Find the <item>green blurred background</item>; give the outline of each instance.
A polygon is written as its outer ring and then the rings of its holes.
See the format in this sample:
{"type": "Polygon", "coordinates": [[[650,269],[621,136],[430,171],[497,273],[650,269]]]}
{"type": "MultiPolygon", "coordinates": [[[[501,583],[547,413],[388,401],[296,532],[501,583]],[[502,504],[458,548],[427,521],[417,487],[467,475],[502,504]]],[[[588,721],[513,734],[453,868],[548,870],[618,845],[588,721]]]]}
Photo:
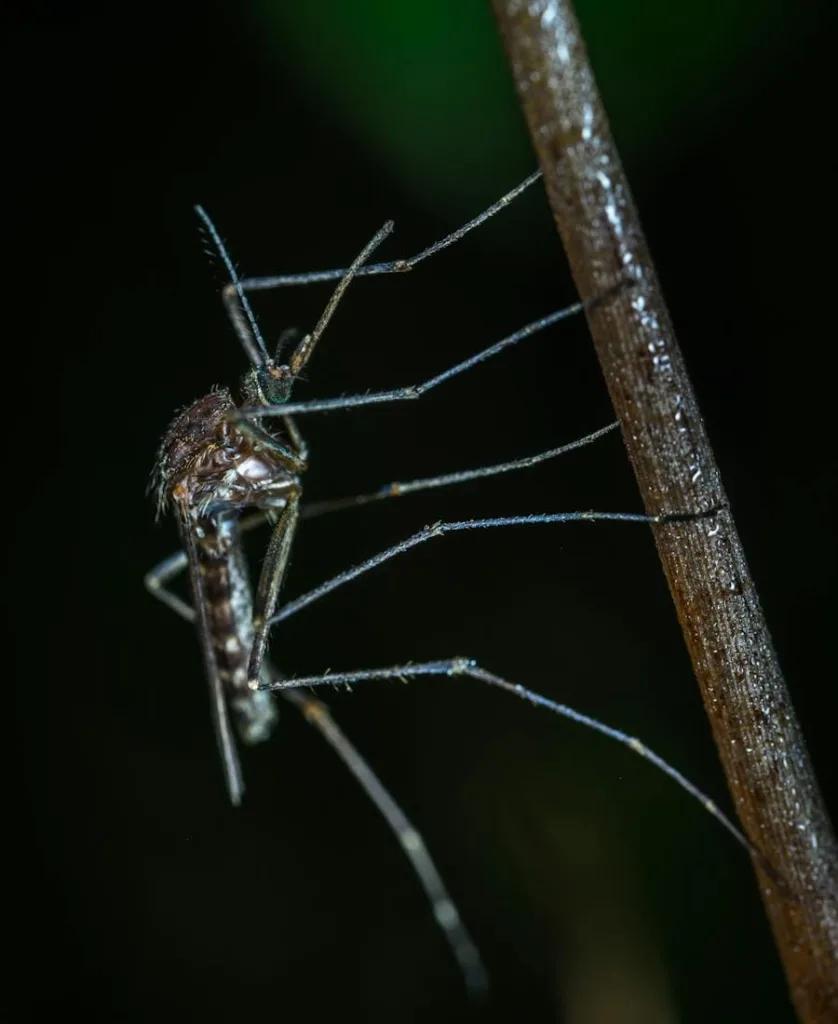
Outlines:
{"type": "MultiPolygon", "coordinates": [[[[378,815],[324,743],[288,708],[275,741],[244,756],[249,796],[238,813],[226,806],[194,635],[142,591],[142,574],[177,544],[172,522],[156,525],[144,490],[158,440],[174,410],[220,382],[233,385],[245,365],[216,295],[223,275],[203,254],[191,204],[207,206],[246,274],[343,266],[388,217],[397,221],[387,255],[408,255],[467,220],[534,167],[488,6],[482,3],[262,3],[72,7],[21,13],[2,44],[14,186],[5,192],[6,245],[16,264],[8,348],[29,361],[10,386],[22,404],[7,433],[16,525],[8,546],[7,613],[15,631],[14,719],[22,823],[13,833],[24,912],[12,927],[21,962],[9,1020],[59,1012],[104,1021],[262,1019],[507,1020],[662,1024],[793,1020],[747,858],[711,819],[649,765],[593,734],[470,682],[368,687],[328,696],[336,715],[425,836],[493,975],[493,1002],[471,1009],[416,881],[378,815]]],[[[814,2],[679,4],[587,0],[578,10],[761,594],[827,796],[835,806],[833,651],[828,641],[835,614],[833,382],[819,355],[831,344],[834,259],[820,255],[835,213],[818,197],[831,175],[822,149],[835,37],[831,18],[814,2]]],[[[469,654],[490,668],[640,736],[727,807],[723,781],[651,539],[645,528],[570,526],[451,537],[389,564],[302,613],[276,633],[273,655],[288,674],[469,654]]],[[[334,320],[298,397],[322,397],[420,381],[574,297],[543,195],[537,187],[475,235],[405,278],[359,281],[334,320]]],[[[384,482],[505,460],[564,443],[609,421],[608,401],[581,321],[558,327],[414,404],[306,420],[312,455],[306,493],[315,500],[368,490],[384,482]]],[[[584,508],[633,511],[640,506],[619,439],[614,438],[518,477],[431,493],[304,524],[287,586],[291,596],[436,519],[584,508]]],[[[257,307],[267,337],[315,322],[328,288],[260,295],[257,307]]]]}

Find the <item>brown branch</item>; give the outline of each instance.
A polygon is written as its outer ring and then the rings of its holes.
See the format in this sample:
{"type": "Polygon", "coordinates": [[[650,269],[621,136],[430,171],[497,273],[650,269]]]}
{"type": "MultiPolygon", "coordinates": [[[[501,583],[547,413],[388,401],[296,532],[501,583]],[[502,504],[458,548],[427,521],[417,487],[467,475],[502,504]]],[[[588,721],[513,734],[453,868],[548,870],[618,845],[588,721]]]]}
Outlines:
{"type": "MultiPolygon", "coordinates": [[[[626,277],[632,283],[617,299],[590,311],[588,323],[647,511],[651,514],[726,508],[725,493],[600,98],[572,6],[568,0],[493,0],[517,89],[544,176],[550,202],[580,296],[584,301],[605,293],[626,277]]],[[[655,527],[656,541],[742,827],[784,881],[778,887],[756,857],[754,867],[797,1012],[806,1024],[838,1021],[838,852],[731,514],[727,510],[708,520],[655,527]]]]}

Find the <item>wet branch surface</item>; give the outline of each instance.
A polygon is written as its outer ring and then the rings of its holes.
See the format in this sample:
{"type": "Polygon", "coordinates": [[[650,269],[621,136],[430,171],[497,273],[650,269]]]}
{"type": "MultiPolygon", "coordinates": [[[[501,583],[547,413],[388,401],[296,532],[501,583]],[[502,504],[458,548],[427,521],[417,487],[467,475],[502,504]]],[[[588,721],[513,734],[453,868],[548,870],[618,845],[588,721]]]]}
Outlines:
{"type": "MultiPolygon", "coordinates": [[[[646,509],[651,514],[727,508],[725,493],[600,98],[571,3],[564,0],[493,0],[493,5],[553,211],[580,297],[585,301],[608,291],[625,278],[630,282],[618,297],[591,310],[587,319],[646,509]]],[[[754,868],[797,1012],[806,1024],[838,1021],[838,851],[731,513],[724,512],[692,523],[655,526],[654,535],[737,812],[747,835],[774,868],[770,873],[755,856],[754,868]]]]}

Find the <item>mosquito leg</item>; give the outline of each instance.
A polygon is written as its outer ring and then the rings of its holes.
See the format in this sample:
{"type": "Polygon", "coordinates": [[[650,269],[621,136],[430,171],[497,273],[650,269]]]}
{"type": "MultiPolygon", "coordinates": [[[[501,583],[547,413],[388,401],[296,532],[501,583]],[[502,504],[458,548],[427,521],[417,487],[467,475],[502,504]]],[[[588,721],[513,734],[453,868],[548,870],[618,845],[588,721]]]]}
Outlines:
{"type": "Polygon", "coordinates": [[[295,490],[289,496],[274,529],[264,560],[254,601],[253,627],[254,637],[248,667],[248,685],[253,689],[257,689],[265,654],[270,628],[270,623],[288,564],[292,545],[299,518],[300,492],[295,490]]]}
{"type": "Polygon", "coordinates": [[[616,429],[620,424],[616,421],[607,426],[565,445],[530,456],[494,465],[405,482],[394,482],[384,485],[374,492],[309,504],[302,509],[302,518],[308,519],[332,512],[367,504],[384,499],[403,496],[410,493],[463,483],[472,480],[490,477],[531,467],[592,443],[616,429]]]}
{"type": "Polygon", "coordinates": [[[270,451],[281,463],[283,467],[292,473],[303,473],[307,467],[305,456],[307,450],[304,443],[302,456],[292,436],[292,447],[284,445],[269,433],[259,424],[242,418],[236,413],[231,413],[229,418],[235,425],[236,429],[250,438],[253,443],[270,451]]]}
{"type": "MultiPolygon", "coordinates": [[[[271,417],[304,414],[416,399],[440,384],[470,369],[504,350],[560,321],[571,317],[599,302],[603,302],[615,290],[611,289],[606,295],[589,303],[576,303],[533,322],[476,354],[420,384],[384,391],[345,396],[337,398],[288,403],[274,406],[252,406],[239,409],[235,418],[237,422],[271,417]]],[[[626,284],[622,282],[616,287],[623,288],[626,284]]]]}
{"type": "MultiPolygon", "coordinates": [[[[488,978],[478,950],[468,933],[421,836],[366,762],[337,725],[324,704],[299,689],[282,689],[282,695],[296,705],[307,721],[319,731],[359,782],[367,795],[382,815],[404,851],[431,904],[434,916],[460,966],[468,991],[475,997],[484,997],[488,988],[488,978]]],[[[272,684],[282,685],[277,673],[269,665],[266,669],[272,684]]]]}
{"type": "MultiPolygon", "coordinates": [[[[258,689],[258,682],[270,627],[294,614],[339,587],[391,559],[434,538],[450,533],[518,525],[539,525],[578,521],[607,521],[670,524],[698,521],[718,513],[721,509],[712,509],[699,513],[650,516],[632,513],[577,512],[501,517],[462,521],[440,522],[424,528],[406,539],[336,576],[272,613],[283,577],[297,520],[299,496],[293,495],[274,532],[259,583],[254,620],[255,635],[248,675],[248,685],[258,689]]],[[[176,560],[174,556],[166,562],[174,565],[176,560]]]]}
{"type": "Polygon", "coordinates": [[[389,560],[435,538],[451,533],[513,526],[553,524],[573,522],[598,522],[602,521],[656,524],[672,524],[694,522],[711,517],[722,511],[721,506],[697,513],[682,513],[651,516],[640,513],[603,513],[591,511],[522,515],[458,521],[441,521],[425,527],[420,531],[337,575],[305,594],[282,606],[269,622],[269,626],[286,619],[334,590],[389,560]]]}
{"type": "Polygon", "coordinates": [[[150,593],[165,604],[183,618],[191,622],[195,622],[195,612],[193,608],[166,587],[167,583],[186,569],[188,564],[188,559],[185,551],[179,550],[162,561],[148,572],[144,578],[145,586],[150,593]]]}
{"type": "MultiPolygon", "coordinates": [[[[541,176],[541,171],[536,171],[476,217],[458,229],[409,258],[365,266],[357,271],[358,276],[409,272],[419,263],[451,245],[498,213],[512,202],[541,176]]],[[[299,286],[339,279],[346,274],[348,268],[241,279],[239,287],[246,292],[292,286],[299,286]]]]}
{"type": "Polygon", "coordinates": [[[287,415],[283,417],[283,422],[290,438],[293,446],[297,453],[299,459],[305,464],[307,464],[308,458],[308,446],[297,425],[293,417],[287,415]]]}
{"type": "MultiPolygon", "coordinates": [[[[484,996],[488,987],[487,975],[478,950],[469,935],[421,836],[367,763],[336,723],[326,705],[303,691],[291,688],[281,690],[281,696],[297,708],[305,718],[323,737],[358,781],[366,794],[379,811],[396,837],[431,903],[434,915],[462,971],[468,991],[476,997],[484,996]]],[[[162,600],[186,621],[194,622],[195,610],[177,597],[173,603],[163,597],[163,585],[187,567],[186,552],[179,551],[163,561],[147,574],[146,581],[149,591],[162,600]]],[[[263,664],[263,676],[273,684],[281,683],[280,673],[266,660],[263,664]]],[[[255,516],[250,519],[260,525],[264,518],[255,516]]]]}
{"type": "Polygon", "coordinates": [[[377,680],[406,680],[426,676],[466,676],[503,690],[587,727],[620,743],[657,767],[704,807],[746,850],[755,855],[764,863],[765,859],[759,850],[716,805],[713,801],[670,764],[635,737],[605,724],[570,707],[551,700],[523,686],[509,682],[480,667],[475,661],[465,658],[452,658],[444,660],[343,673],[334,673],[270,682],[267,688],[281,692],[290,687],[311,687],[327,685],[352,685],[359,682],[377,680]]]}

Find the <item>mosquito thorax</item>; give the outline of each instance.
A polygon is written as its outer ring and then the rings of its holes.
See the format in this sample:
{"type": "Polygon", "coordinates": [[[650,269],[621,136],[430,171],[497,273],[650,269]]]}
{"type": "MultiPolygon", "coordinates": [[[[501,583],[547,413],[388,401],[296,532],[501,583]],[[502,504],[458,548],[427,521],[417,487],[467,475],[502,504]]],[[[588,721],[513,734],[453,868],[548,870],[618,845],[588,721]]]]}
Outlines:
{"type": "Polygon", "coordinates": [[[289,366],[271,363],[255,367],[249,371],[242,380],[241,389],[246,404],[271,406],[285,404],[290,398],[294,382],[294,375],[289,366]]]}

